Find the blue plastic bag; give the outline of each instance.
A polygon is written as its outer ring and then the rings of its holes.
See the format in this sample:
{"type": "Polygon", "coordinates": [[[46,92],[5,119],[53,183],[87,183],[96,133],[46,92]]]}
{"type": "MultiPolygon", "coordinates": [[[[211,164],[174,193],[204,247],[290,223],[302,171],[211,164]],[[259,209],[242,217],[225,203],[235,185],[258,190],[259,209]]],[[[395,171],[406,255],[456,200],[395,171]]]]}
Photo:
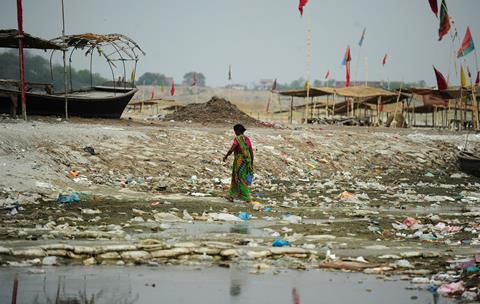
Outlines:
{"type": "Polygon", "coordinates": [[[252,217],[252,215],[246,212],[240,212],[239,217],[240,219],[245,220],[250,220],[252,217]]]}
{"type": "Polygon", "coordinates": [[[70,203],[79,203],[80,201],[80,196],[77,192],[73,192],[69,194],[59,194],[58,199],[57,197],[57,202],[61,204],[70,203]]]}
{"type": "Polygon", "coordinates": [[[275,247],[282,247],[289,246],[289,242],[287,240],[281,239],[277,239],[273,241],[272,246],[275,247]]]}

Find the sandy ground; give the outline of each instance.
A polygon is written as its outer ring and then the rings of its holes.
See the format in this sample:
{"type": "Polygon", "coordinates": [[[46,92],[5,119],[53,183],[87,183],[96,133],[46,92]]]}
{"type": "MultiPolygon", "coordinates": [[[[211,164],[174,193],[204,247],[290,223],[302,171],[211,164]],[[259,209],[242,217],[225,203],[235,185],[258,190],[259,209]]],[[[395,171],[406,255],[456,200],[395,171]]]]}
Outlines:
{"type": "MultiPolygon", "coordinates": [[[[43,256],[58,256],[57,264],[127,264],[132,262],[123,252],[137,248],[145,258],[133,262],[188,264],[209,262],[227,264],[245,259],[251,261],[252,268],[264,265],[302,269],[324,267],[343,268],[370,273],[396,273],[441,285],[447,280],[439,275],[448,267],[453,267],[455,275],[462,275],[453,263],[474,257],[479,249],[479,179],[460,173],[455,164],[455,153],[465,140],[465,134],[445,131],[316,126],[279,126],[275,128],[247,128],[255,148],[255,175],[253,192],[257,205],[232,204],[222,198],[229,185],[230,165],[221,161],[233,138],[231,126],[121,120],[111,121],[74,119],[71,123],[42,118],[26,122],[6,119],[0,122],[0,201],[5,208],[0,214],[1,263],[7,265],[44,263],[43,256]],[[79,203],[57,204],[59,193],[79,192],[81,199],[79,203]],[[220,214],[239,216],[239,212],[247,212],[254,217],[247,221],[222,221],[220,214]],[[151,258],[155,254],[145,249],[152,238],[156,243],[157,256],[179,252],[165,258],[151,258]],[[290,241],[290,247],[273,249],[271,243],[278,238],[290,241]],[[71,245],[97,248],[97,253],[81,254],[71,245]],[[32,256],[23,248],[42,248],[32,256]],[[94,148],[96,156],[84,151],[86,146],[94,148]],[[222,242],[222,251],[213,242],[222,242]],[[111,243],[126,247],[108,247],[111,243]]],[[[480,150],[480,136],[471,133],[469,147],[473,150],[480,150]]]]}

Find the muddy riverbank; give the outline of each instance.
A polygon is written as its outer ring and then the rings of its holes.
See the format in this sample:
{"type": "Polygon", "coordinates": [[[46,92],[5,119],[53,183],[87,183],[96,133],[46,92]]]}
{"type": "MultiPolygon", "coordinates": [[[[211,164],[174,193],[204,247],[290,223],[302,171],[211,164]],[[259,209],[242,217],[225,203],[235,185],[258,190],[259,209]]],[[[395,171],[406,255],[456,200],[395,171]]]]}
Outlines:
{"type": "MultiPolygon", "coordinates": [[[[446,131],[304,126],[264,128],[246,126],[256,153],[253,204],[230,203],[222,198],[229,185],[230,165],[220,161],[233,139],[231,126],[155,122],[150,124],[128,121],[102,123],[94,120],[67,122],[36,120],[27,123],[5,119],[0,124],[0,205],[0,262],[7,270],[11,267],[94,265],[172,265],[233,267],[245,263],[251,269],[294,270],[330,269],[354,271],[385,276],[398,275],[411,282],[421,282],[435,289],[461,282],[461,288],[442,293],[447,296],[470,297],[478,292],[478,279],[480,215],[480,184],[478,179],[459,172],[455,164],[455,152],[464,142],[464,134],[446,131]]],[[[480,136],[470,134],[470,149],[479,151],[480,136]]]]}

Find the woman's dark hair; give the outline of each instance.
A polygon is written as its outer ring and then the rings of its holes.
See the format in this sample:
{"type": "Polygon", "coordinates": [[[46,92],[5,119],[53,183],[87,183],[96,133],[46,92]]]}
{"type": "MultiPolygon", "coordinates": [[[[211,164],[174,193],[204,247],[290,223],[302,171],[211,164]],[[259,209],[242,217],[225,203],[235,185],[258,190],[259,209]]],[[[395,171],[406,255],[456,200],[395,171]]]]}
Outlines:
{"type": "Polygon", "coordinates": [[[239,134],[243,134],[246,130],[244,126],[241,124],[236,124],[233,128],[235,132],[239,134]]]}

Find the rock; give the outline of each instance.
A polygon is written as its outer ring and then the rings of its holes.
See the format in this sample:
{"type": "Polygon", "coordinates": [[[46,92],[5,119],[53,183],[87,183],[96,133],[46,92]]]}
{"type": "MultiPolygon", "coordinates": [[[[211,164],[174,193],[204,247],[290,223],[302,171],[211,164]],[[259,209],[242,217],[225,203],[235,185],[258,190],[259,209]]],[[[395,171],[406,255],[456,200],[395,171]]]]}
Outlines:
{"type": "Polygon", "coordinates": [[[244,221],[243,220],[236,216],[231,214],[225,213],[210,213],[208,214],[211,219],[215,221],[240,222],[244,221]]]}
{"type": "Polygon", "coordinates": [[[317,241],[332,240],[336,239],[336,236],[330,235],[306,235],[305,238],[306,239],[310,241],[317,241]]]}
{"type": "Polygon", "coordinates": [[[52,244],[42,245],[41,248],[45,250],[67,250],[72,251],[74,250],[74,246],[66,244],[58,243],[56,244],[52,244]]]}
{"type": "Polygon", "coordinates": [[[81,246],[74,246],[74,253],[79,254],[94,255],[97,253],[97,249],[93,247],[81,246]]]}
{"type": "Polygon", "coordinates": [[[436,252],[429,251],[431,252],[422,252],[422,257],[427,258],[435,258],[440,257],[440,253],[436,252]]]}
{"type": "Polygon", "coordinates": [[[239,255],[238,250],[234,249],[225,249],[220,252],[220,254],[222,257],[226,257],[230,258],[233,257],[237,257],[239,255]]]}
{"type": "Polygon", "coordinates": [[[392,264],[391,265],[395,266],[393,267],[406,268],[414,268],[414,266],[407,260],[401,259],[403,260],[398,260],[392,264]]]}
{"type": "Polygon", "coordinates": [[[400,253],[400,256],[404,258],[408,258],[421,257],[422,255],[422,253],[420,252],[413,251],[411,252],[404,252],[400,253]]]}
{"type": "Polygon", "coordinates": [[[49,266],[58,265],[58,260],[56,256],[45,256],[42,261],[42,265],[49,266]]]}
{"type": "Polygon", "coordinates": [[[168,258],[175,257],[181,255],[190,253],[190,250],[186,248],[172,248],[174,249],[170,249],[154,251],[150,253],[153,258],[168,258]]]}
{"type": "Polygon", "coordinates": [[[144,261],[150,259],[151,257],[150,253],[149,253],[145,251],[125,251],[127,252],[122,252],[121,255],[122,259],[125,260],[144,261]]]}
{"type": "Polygon", "coordinates": [[[380,259],[391,259],[396,260],[401,259],[401,257],[397,255],[389,254],[391,255],[386,254],[388,255],[384,255],[377,257],[380,259]]]}
{"type": "Polygon", "coordinates": [[[101,214],[102,212],[98,209],[91,209],[87,208],[85,209],[81,209],[81,214],[92,215],[97,214],[101,214]]]}
{"type": "Polygon", "coordinates": [[[108,252],[115,251],[113,252],[126,251],[133,251],[137,249],[137,246],[133,245],[107,245],[103,246],[97,247],[97,252],[108,252]]]}
{"type": "Polygon", "coordinates": [[[28,249],[22,249],[12,250],[12,254],[15,256],[37,257],[44,257],[46,254],[44,250],[40,248],[32,248],[28,249]]]}
{"type": "Polygon", "coordinates": [[[382,245],[373,245],[369,246],[365,246],[364,248],[370,250],[384,250],[389,249],[389,247],[382,245]]]}
{"type": "Polygon", "coordinates": [[[271,254],[273,253],[267,250],[262,250],[264,251],[247,251],[247,255],[248,257],[256,259],[263,258],[273,255],[271,254]]]}
{"type": "Polygon", "coordinates": [[[12,250],[11,249],[6,247],[0,246],[0,254],[3,254],[8,255],[12,253],[12,250]]]}
{"type": "Polygon", "coordinates": [[[194,253],[198,254],[202,254],[211,255],[209,256],[217,255],[220,253],[221,249],[215,248],[203,247],[199,247],[201,248],[194,248],[193,251],[194,253]]]}
{"type": "Polygon", "coordinates": [[[131,219],[132,222],[142,223],[140,222],[145,222],[145,220],[140,216],[138,216],[131,219]]]}
{"type": "Polygon", "coordinates": [[[96,265],[97,263],[96,259],[92,257],[84,260],[83,259],[83,264],[86,266],[96,265]]]}
{"type": "Polygon", "coordinates": [[[207,242],[203,242],[202,245],[213,248],[224,249],[232,248],[236,247],[233,244],[224,242],[208,241],[207,242]]]}
{"type": "Polygon", "coordinates": [[[411,283],[416,284],[428,284],[430,283],[430,279],[426,277],[416,277],[411,280],[411,283]]]}
{"type": "Polygon", "coordinates": [[[47,257],[48,256],[55,256],[66,257],[68,256],[68,252],[67,250],[63,250],[60,249],[56,250],[46,250],[47,257]]]}
{"type": "Polygon", "coordinates": [[[107,252],[96,256],[100,259],[111,260],[116,260],[121,259],[121,257],[118,252],[107,252]]]}
{"type": "Polygon", "coordinates": [[[155,213],[154,216],[155,221],[160,222],[177,222],[182,221],[180,218],[175,215],[170,213],[161,212],[159,213],[155,213]]]}
{"type": "Polygon", "coordinates": [[[187,210],[185,210],[187,209],[183,210],[183,219],[187,221],[192,221],[193,219],[193,217],[189,214],[187,210]]]}
{"type": "Polygon", "coordinates": [[[173,247],[178,248],[194,248],[199,247],[199,244],[198,244],[191,242],[180,242],[182,243],[177,243],[173,244],[173,247]]]}
{"type": "Polygon", "coordinates": [[[274,255],[283,255],[302,254],[306,254],[309,252],[306,250],[301,248],[289,247],[272,247],[268,250],[274,255]]]}
{"type": "Polygon", "coordinates": [[[393,270],[393,268],[391,267],[387,267],[383,266],[385,267],[381,267],[369,268],[362,271],[366,274],[381,274],[385,272],[387,272],[393,270]]]}

